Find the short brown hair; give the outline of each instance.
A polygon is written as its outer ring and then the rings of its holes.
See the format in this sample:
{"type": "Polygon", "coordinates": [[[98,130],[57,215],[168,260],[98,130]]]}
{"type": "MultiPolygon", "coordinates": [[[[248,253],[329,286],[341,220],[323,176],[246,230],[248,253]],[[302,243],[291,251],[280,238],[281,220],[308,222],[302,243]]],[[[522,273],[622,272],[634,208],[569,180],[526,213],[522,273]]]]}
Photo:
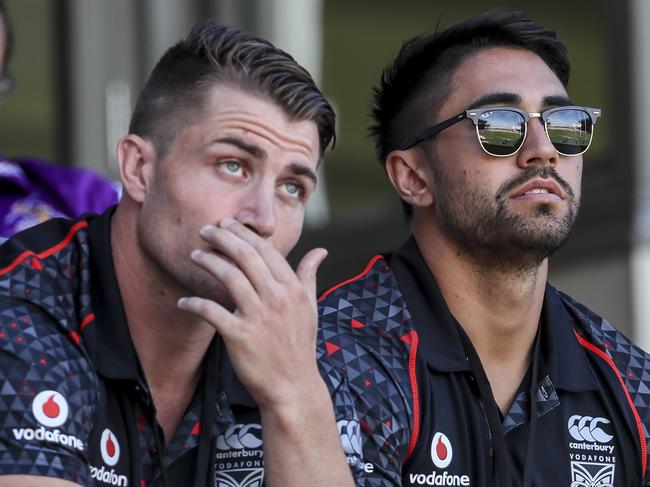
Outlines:
{"type": "Polygon", "coordinates": [[[335,139],[335,111],[316,86],[310,74],[287,53],[275,47],[269,42],[228,26],[217,25],[213,20],[207,20],[195,26],[187,37],[166,51],[153,70],[137,102],[129,127],[129,132],[151,139],[156,146],[160,158],[164,157],[176,132],[201,105],[204,101],[207,90],[218,83],[227,83],[243,90],[269,99],[283,109],[288,116],[297,121],[310,120],[318,127],[321,157],[325,150],[335,139]]]}

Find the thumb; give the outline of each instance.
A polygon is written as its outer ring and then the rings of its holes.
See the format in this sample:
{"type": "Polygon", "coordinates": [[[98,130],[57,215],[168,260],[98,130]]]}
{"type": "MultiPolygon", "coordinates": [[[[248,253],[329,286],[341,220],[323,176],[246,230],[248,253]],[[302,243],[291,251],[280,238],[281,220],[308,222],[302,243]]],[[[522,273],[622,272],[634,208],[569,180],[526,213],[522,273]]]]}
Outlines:
{"type": "Polygon", "coordinates": [[[317,290],[316,287],[316,273],[318,268],[328,254],[327,250],[322,248],[316,248],[308,252],[302,259],[297,267],[296,274],[299,279],[307,289],[311,295],[315,296],[317,290]]]}

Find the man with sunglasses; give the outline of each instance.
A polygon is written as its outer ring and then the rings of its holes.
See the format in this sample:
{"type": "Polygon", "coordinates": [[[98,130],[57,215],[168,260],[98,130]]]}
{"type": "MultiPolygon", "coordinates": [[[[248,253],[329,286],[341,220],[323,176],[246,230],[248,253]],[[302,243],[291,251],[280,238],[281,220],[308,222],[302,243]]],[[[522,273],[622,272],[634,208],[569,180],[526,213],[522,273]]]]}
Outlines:
{"type": "Polygon", "coordinates": [[[552,31],[516,12],[497,10],[406,42],[394,62],[385,69],[375,95],[373,136],[390,180],[403,201],[412,237],[398,251],[374,257],[361,274],[327,291],[320,299],[321,338],[330,359],[349,382],[358,412],[366,473],[376,480],[365,485],[397,486],[446,485],[479,486],[647,486],[647,435],[649,423],[650,357],[632,344],[609,323],[547,283],[548,257],[568,239],[579,208],[583,156],[591,142],[600,109],[577,106],[567,93],[569,66],[566,50],[552,31]]]}

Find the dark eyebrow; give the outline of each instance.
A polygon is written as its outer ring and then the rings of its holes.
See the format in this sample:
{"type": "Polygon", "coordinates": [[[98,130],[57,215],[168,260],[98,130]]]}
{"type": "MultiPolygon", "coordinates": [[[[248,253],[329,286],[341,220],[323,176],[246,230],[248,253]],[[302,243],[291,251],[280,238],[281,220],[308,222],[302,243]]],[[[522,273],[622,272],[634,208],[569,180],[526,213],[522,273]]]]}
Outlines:
{"type": "Polygon", "coordinates": [[[315,172],[310,168],[300,164],[291,163],[288,168],[294,175],[299,176],[304,176],[311,180],[315,187],[318,179],[315,172]]]}
{"type": "Polygon", "coordinates": [[[226,144],[233,145],[246,152],[256,158],[263,159],[267,159],[267,153],[261,148],[255,145],[247,143],[239,138],[233,137],[224,137],[215,140],[214,143],[221,143],[226,144]]]}
{"type": "Polygon", "coordinates": [[[487,106],[509,104],[516,106],[521,103],[521,97],[515,93],[503,92],[497,92],[484,95],[473,101],[468,107],[468,109],[485,107],[487,106]]]}
{"type": "Polygon", "coordinates": [[[557,95],[553,95],[555,96],[550,96],[544,97],[543,102],[543,106],[571,106],[576,104],[567,96],[557,95]]]}
{"type": "MultiPolygon", "coordinates": [[[[500,92],[496,93],[492,93],[482,96],[471,103],[468,108],[478,108],[496,105],[510,104],[514,106],[520,105],[522,100],[520,95],[514,93],[504,92],[500,92]]],[[[568,96],[562,95],[550,95],[543,98],[542,103],[544,107],[561,106],[567,106],[574,105],[574,103],[568,96]]]]}

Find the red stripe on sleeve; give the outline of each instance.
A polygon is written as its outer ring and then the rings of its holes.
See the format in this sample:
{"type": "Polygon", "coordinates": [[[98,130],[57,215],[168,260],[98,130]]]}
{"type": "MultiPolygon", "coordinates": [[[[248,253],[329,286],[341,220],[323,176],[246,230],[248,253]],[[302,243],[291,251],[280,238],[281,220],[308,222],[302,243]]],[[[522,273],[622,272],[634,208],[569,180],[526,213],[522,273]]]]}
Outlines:
{"type": "Polygon", "coordinates": [[[409,355],[409,374],[413,400],[413,423],[411,436],[407,453],[405,458],[403,464],[407,462],[414,450],[418,440],[420,428],[420,413],[419,394],[416,370],[416,361],[419,339],[416,331],[412,330],[408,334],[410,340],[411,348],[409,355]]]}
{"type": "Polygon", "coordinates": [[[79,346],[81,342],[81,339],[79,335],[75,331],[71,331],[68,335],[72,342],[77,346],[79,346]]]}
{"type": "Polygon", "coordinates": [[[20,254],[11,264],[0,270],[0,276],[12,270],[28,257],[33,256],[39,259],[44,259],[58,252],[67,246],[79,230],[88,226],[88,221],[82,220],[73,225],[64,239],[55,245],[37,254],[30,250],[27,250],[20,254]]]}
{"type": "Polygon", "coordinates": [[[602,359],[612,368],[625,394],[635,420],[640,442],[642,458],[642,479],[645,478],[647,463],[647,447],[643,424],[627,388],[623,380],[620,372],[611,357],[606,354],[603,350],[588,342],[574,330],[574,333],[579,343],[602,359]]]}
{"type": "Polygon", "coordinates": [[[84,330],[86,326],[96,319],[94,313],[91,312],[83,319],[80,325],[80,330],[84,330]]]}
{"type": "Polygon", "coordinates": [[[359,279],[367,274],[378,260],[383,259],[383,255],[375,255],[366,266],[362,272],[355,276],[340,283],[335,285],[327,290],[322,294],[318,300],[319,301],[323,300],[327,296],[337,289],[349,283],[359,279]]]}

